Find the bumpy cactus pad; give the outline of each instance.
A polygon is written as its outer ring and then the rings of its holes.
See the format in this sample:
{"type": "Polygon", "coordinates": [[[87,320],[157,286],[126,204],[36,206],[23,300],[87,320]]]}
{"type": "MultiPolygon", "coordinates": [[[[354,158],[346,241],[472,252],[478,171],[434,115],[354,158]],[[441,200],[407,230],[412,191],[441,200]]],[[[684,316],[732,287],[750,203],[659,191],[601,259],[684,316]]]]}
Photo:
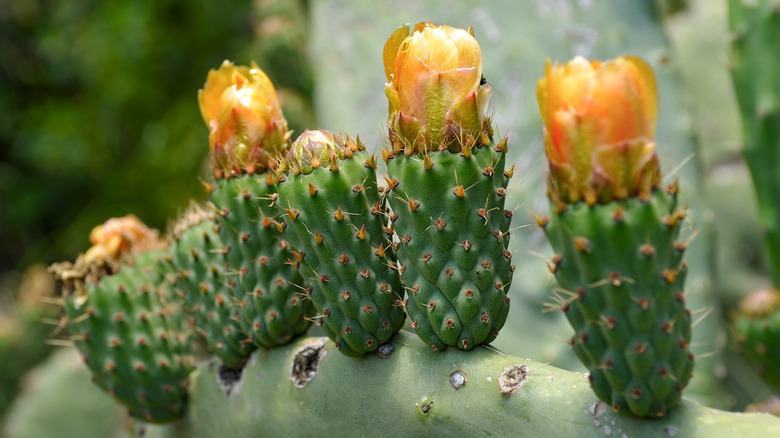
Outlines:
{"type": "MultiPolygon", "coordinates": [[[[172,257],[169,261],[170,269],[176,276],[175,291],[183,300],[191,329],[204,339],[209,349],[222,360],[225,365],[231,368],[240,368],[254,348],[247,335],[240,327],[238,308],[232,301],[232,295],[225,278],[226,260],[225,248],[216,231],[218,225],[208,218],[201,218],[180,228],[184,229],[174,231],[175,245],[172,257]]],[[[181,220],[188,220],[187,215],[181,220]]]]}
{"type": "Polygon", "coordinates": [[[398,256],[402,280],[409,294],[406,307],[414,329],[425,343],[436,349],[454,346],[466,350],[493,340],[505,322],[509,309],[508,288],[512,278],[511,253],[507,250],[512,212],[504,209],[507,184],[512,171],[504,171],[506,146],[504,142],[498,145],[466,148],[464,153],[434,152],[425,157],[399,155],[387,161],[391,189],[387,196],[397,218],[394,223],[395,231],[400,241],[398,256]]]}
{"type": "Polygon", "coordinates": [[[163,281],[163,276],[157,268],[164,253],[156,250],[136,256],[134,265],[123,265],[116,274],[105,276],[97,284],[89,283],[65,295],[65,307],[69,328],[86,364],[91,371],[95,382],[129,408],[131,415],[149,422],[166,422],[183,415],[187,394],[188,375],[193,366],[182,329],[183,322],[180,313],[163,281]]]}
{"type": "Polygon", "coordinates": [[[254,345],[266,348],[286,344],[309,329],[314,311],[309,300],[305,300],[305,284],[297,269],[298,264],[291,254],[285,233],[275,226],[274,219],[280,213],[273,207],[277,198],[276,187],[269,173],[261,176],[247,175],[217,182],[211,198],[218,211],[219,236],[226,246],[228,265],[226,279],[240,313],[240,323],[254,345]]]}
{"type": "Polygon", "coordinates": [[[327,166],[320,166],[308,174],[289,175],[279,186],[280,204],[286,211],[290,228],[289,239],[302,258],[302,268],[313,286],[310,293],[311,300],[318,311],[317,321],[342,353],[351,356],[360,356],[376,349],[402,327],[404,319],[403,296],[388,227],[388,214],[379,194],[376,177],[376,160],[364,151],[357,151],[350,157],[337,162],[337,171],[327,166]]]}
{"type": "Polygon", "coordinates": [[[625,201],[593,206],[577,203],[551,215],[548,223],[542,220],[546,234],[556,252],[551,265],[560,287],[557,293],[558,303],[576,332],[570,343],[578,357],[589,370],[591,384],[596,394],[616,411],[627,410],[638,416],[660,417],[680,402],[682,391],[691,377],[694,359],[689,350],[691,335],[691,316],[684,306],[685,296],[683,285],[687,269],[682,260],[685,245],[677,240],[685,212],[676,206],[676,194],[656,189],[647,201],[632,197],[625,201]]]}
{"type": "Polygon", "coordinates": [[[774,391],[780,391],[780,292],[769,290],[761,290],[751,294],[741,301],[740,312],[736,314],[734,322],[734,337],[739,349],[756,368],[757,372],[774,391]]]}

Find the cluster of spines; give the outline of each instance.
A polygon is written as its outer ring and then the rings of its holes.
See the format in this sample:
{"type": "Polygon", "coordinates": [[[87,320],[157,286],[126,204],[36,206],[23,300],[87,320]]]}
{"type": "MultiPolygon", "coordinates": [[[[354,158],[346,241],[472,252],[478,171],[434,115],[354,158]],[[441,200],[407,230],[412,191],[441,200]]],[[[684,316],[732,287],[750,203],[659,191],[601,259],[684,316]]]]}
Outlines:
{"type": "MultiPolygon", "coordinates": [[[[402,303],[403,296],[395,260],[394,246],[391,242],[392,228],[388,220],[389,215],[384,200],[380,198],[376,178],[376,158],[372,155],[368,156],[359,140],[345,139],[333,135],[334,143],[328,145],[321,158],[312,150],[321,146],[300,145],[289,159],[288,174],[281,176],[280,199],[292,230],[290,238],[295,248],[295,256],[312,276],[307,293],[318,312],[314,320],[334,342],[339,351],[349,356],[359,356],[375,350],[402,327],[404,319],[402,303]]],[[[304,135],[320,137],[323,134],[310,132],[304,135]]]]}
{"type": "Polygon", "coordinates": [[[410,148],[383,151],[389,174],[387,193],[394,212],[394,226],[399,243],[399,270],[408,295],[405,306],[417,334],[436,351],[451,345],[466,350],[493,340],[504,323],[508,314],[510,300],[507,294],[514,269],[508,247],[512,211],[504,209],[508,181],[513,173],[513,167],[505,171],[506,140],[491,146],[472,140],[463,143],[460,154],[453,154],[444,147],[440,150],[419,155],[410,153],[410,148]]]}
{"type": "Polygon", "coordinates": [[[687,244],[676,240],[685,215],[684,209],[676,207],[676,186],[670,186],[669,191],[657,190],[646,199],[631,198],[625,201],[591,206],[581,203],[570,205],[556,205],[551,216],[537,219],[557,253],[549,263],[550,270],[556,275],[560,287],[550,308],[562,310],[576,332],[569,343],[590,372],[589,379],[596,394],[616,411],[627,410],[638,416],[661,417],[680,401],[682,391],[690,379],[695,358],[690,351],[691,327],[691,313],[685,307],[685,294],[683,287],[687,267],[682,259],[687,244]]]}
{"type": "Polygon", "coordinates": [[[133,416],[151,422],[165,422],[180,417],[183,413],[187,397],[188,375],[194,365],[179,312],[158,268],[164,255],[160,249],[136,256],[134,264],[123,265],[116,273],[105,276],[96,283],[86,283],[83,290],[65,289],[65,305],[69,329],[85,363],[92,370],[93,379],[98,385],[128,407],[133,416]]]}
{"type": "Polygon", "coordinates": [[[174,226],[173,234],[174,246],[171,255],[167,260],[168,268],[173,273],[175,292],[185,305],[188,320],[191,330],[203,338],[210,350],[229,368],[240,368],[254,349],[252,344],[245,341],[247,337],[239,324],[240,315],[237,307],[233,302],[231,292],[226,283],[226,257],[227,249],[217,234],[218,227],[213,218],[213,214],[204,208],[192,207],[174,226]]]}
{"type": "Polygon", "coordinates": [[[267,348],[286,344],[307,331],[311,324],[310,318],[313,313],[310,302],[304,298],[306,286],[298,270],[299,262],[292,254],[285,232],[286,225],[283,219],[279,218],[275,206],[278,195],[276,191],[277,181],[272,173],[268,172],[262,175],[246,175],[235,178],[217,181],[211,193],[211,200],[217,208],[218,235],[223,240],[227,266],[223,283],[228,286],[234,307],[238,313],[235,318],[245,336],[245,343],[256,347],[267,348]]]}

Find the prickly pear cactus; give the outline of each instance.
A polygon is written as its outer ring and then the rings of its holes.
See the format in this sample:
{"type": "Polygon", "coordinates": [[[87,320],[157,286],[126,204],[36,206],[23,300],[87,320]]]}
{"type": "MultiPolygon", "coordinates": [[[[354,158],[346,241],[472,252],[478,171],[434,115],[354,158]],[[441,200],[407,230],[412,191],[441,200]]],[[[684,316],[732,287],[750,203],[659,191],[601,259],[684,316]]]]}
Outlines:
{"type": "Polygon", "coordinates": [[[277,196],[272,170],[278,157],[288,148],[290,131],[281,112],[275,90],[267,76],[254,64],[250,67],[236,67],[226,60],[219,69],[210,72],[205,85],[199,94],[199,103],[204,120],[211,130],[209,139],[214,183],[209,185],[211,200],[217,210],[218,234],[223,243],[227,264],[224,281],[232,293],[231,304],[237,308],[246,346],[271,347],[287,343],[307,330],[311,324],[309,317],[313,312],[309,301],[303,299],[305,286],[297,270],[298,262],[292,255],[282,228],[273,224],[278,213],[274,206],[277,196]]]}
{"type": "Polygon", "coordinates": [[[591,206],[581,202],[542,221],[546,235],[556,253],[551,266],[559,285],[556,295],[560,307],[576,332],[569,342],[578,357],[589,369],[591,385],[598,396],[616,411],[627,410],[639,416],[661,416],[680,402],[682,391],[692,375],[693,357],[689,350],[691,335],[691,317],[685,306],[684,280],[688,267],[681,261],[686,246],[677,239],[685,212],[676,205],[676,194],[657,189],[647,201],[634,198],[621,202],[591,206]]]}
{"type": "Polygon", "coordinates": [[[509,310],[508,290],[514,269],[509,249],[509,227],[513,212],[504,208],[508,182],[514,170],[505,170],[507,142],[493,143],[491,123],[485,112],[491,89],[482,76],[481,51],[472,31],[420,22],[412,29],[402,26],[389,36],[384,49],[385,72],[387,77],[386,93],[389,103],[390,147],[382,153],[388,168],[388,199],[394,213],[394,227],[399,240],[399,269],[409,296],[406,307],[412,326],[424,342],[437,351],[451,345],[466,350],[494,340],[506,320],[509,310]]]}
{"type": "Polygon", "coordinates": [[[288,216],[290,229],[287,233],[312,287],[308,294],[318,313],[314,320],[335,343],[340,352],[349,356],[359,356],[375,350],[401,328],[404,322],[403,299],[404,294],[397,271],[395,252],[391,242],[392,230],[389,226],[389,214],[377,184],[375,156],[368,154],[361,142],[323,131],[306,131],[296,141],[286,160],[287,172],[279,186],[279,204],[288,216]]]}
{"type": "Polygon", "coordinates": [[[548,192],[551,214],[537,219],[556,253],[549,265],[559,284],[550,307],[563,311],[575,332],[569,343],[588,370],[593,391],[615,411],[626,411],[641,417],[663,417],[672,408],[680,403],[682,392],[692,375],[694,357],[689,348],[691,340],[691,314],[685,307],[684,282],[688,269],[682,258],[688,244],[678,239],[687,212],[677,205],[678,188],[676,183],[660,189],[661,175],[653,138],[658,108],[654,73],[641,58],[629,56],[606,61],[590,61],[578,56],[563,65],[547,64],[544,77],[538,81],[537,94],[544,126],[546,154],[549,162],[548,192]]]}
{"type": "Polygon", "coordinates": [[[148,422],[165,422],[178,418],[184,413],[187,399],[188,375],[194,365],[190,356],[180,309],[165,282],[161,259],[166,257],[166,250],[159,248],[155,233],[143,238],[148,248],[122,249],[127,243],[126,238],[112,239],[104,247],[100,241],[73,265],[69,263],[54,264],[52,270],[63,285],[63,292],[68,329],[96,383],[128,408],[131,415],[148,422]]]}
{"type": "Polygon", "coordinates": [[[184,304],[190,329],[202,337],[211,351],[229,368],[240,368],[254,348],[239,324],[240,318],[238,307],[233,302],[225,271],[227,266],[226,249],[217,232],[218,227],[214,220],[214,213],[194,204],[175,224],[171,233],[174,241],[170,257],[164,262],[173,275],[174,281],[174,291],[184,304]]]}
{"type": "Polygon", "coordinates": [[[780,391],[780,348],[780,292],[765,289],[750,294],[741,301],[738,312],[734,314],[734,337],[739,350],[743,353],[756,368],[757,372],[774,391],[780,391]]]}
{"type": "Polygon", "coordinates": [[[387,160],[388,172],[391,178],[388,199],[398,217],[394,223],[395,231],[400,240],[399,259],[404,283],[408,291],[407,311],[417,334],[434,349],[456,346],[466,350],[493,340],[506,320],[510,301],[506,294],[512,277],[511,253],[507,250],[512,212],[504,209],[506,187],[512,170],[504,171],[506,143],[497,145],[468,147],[463,154],[436,152],[423,157],[398,155],[387,160]]]}

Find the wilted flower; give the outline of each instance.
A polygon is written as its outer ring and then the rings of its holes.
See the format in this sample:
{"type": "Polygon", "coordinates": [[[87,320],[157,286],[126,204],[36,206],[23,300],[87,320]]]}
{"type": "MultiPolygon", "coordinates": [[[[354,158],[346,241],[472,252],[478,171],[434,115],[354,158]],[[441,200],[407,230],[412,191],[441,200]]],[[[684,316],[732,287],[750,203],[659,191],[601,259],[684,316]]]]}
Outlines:
{"type": "Polygon", "coordinates": [[[122,217],[109,219],[101,225],[95,227],[91,232],[89,238],[93,245],[85,254],[86,260],[103,259],[118,259],[121,255],[131,253],[135,254],[153,249],[161,246],[162,242],[158,238],[159,234],[156,230],[150,229],[134,215],[129,215],[122,217]]]}
{"type": "Polygon", "coordinates": [[[251,67],[235,66],[232,62],[225,60],[219,69],[210,71],[203,89],[198,92],[198,100],[201,114],[210,131],[209,138],[211,160],[215,178],[229,177],[246,173],[260,173],[272,166],[272,159],[282,152],[290,135],[273,85],[265,73],[252,62],[251,67]]]}
{"type": "Polygon", "coordinates": [[[436,26],[429,22],[421,22],[411,30],[406,26],[399,27],[388,39],[384,48],[384,63],[387,80],[386,93],[389,103],[389,123],[392,135],[416,152],[436,150],[445,145],[453,151],[461,151],[460,143],[470,137],[486,143],[490,141],[483,133],[485,114],[491,87],[482,81],[482,62],[481,51],[471,29],[465,30],[444,25],[436,26]]]}
{"type": "Polygon", "coordinates": [[[660,183],[660,172],[653,139],[657,115],[657,96],[655,79],[651,68],[639,57],[627,56],[604,62],[590,61],[578,56],[566,64],[551,66],[548,60],[544,77],[537,83],[537,95],[545,130],[545,147],[550,166],[550,197],[569,203],[584,201],[591,204],[647,194],[660,183]]]}

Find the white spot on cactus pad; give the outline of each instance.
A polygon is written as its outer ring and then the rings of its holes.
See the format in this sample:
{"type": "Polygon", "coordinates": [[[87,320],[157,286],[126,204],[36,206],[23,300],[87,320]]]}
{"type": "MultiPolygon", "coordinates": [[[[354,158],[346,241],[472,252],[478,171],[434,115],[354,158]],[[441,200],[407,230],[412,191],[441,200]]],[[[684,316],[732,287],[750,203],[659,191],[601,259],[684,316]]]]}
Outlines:
{"type": "Polygon", "coordinates": [[[461,386],[465,385],[468,380],[466,374],[458,370],[450,374],[449,379],[452,385],[457,391],[461,386]]]}

